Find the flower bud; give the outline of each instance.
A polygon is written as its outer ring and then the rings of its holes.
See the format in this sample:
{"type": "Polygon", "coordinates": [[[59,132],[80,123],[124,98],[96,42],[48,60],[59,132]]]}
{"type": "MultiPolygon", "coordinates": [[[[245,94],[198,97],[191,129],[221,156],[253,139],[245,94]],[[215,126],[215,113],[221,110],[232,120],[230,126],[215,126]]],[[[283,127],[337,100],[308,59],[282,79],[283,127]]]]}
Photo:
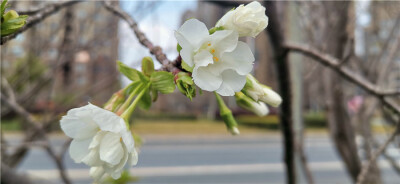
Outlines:
{"type": "Polygon", "coordinates": [[[4,14],[3,19],[4,17],[4,22],[7,22],[9,20],[14,19],[19,17],[19,14],[14,10],[9,10],[8,12],[4,14]]]}
{"type": "Polygon", "coordinates": [[[253,76],[249,74],[246,78],[246,83],[242,91],[244,94],[252,99],[256,102],[261,101],[266,103],[274,107],[278,107],[281,103],[282,102],[282,98],[274,91],[269,87],[259,83],[253,76]]]}
{"type": "Polygon", "coordinates": [[[259,116],[264,116],[268,114],[269,112],[268,107],[262,102],[257,102],[245,95],[241,92],[237,92],[235,95],[236,101],[239,106],[254,113],[259,116]]]}
{"type": "Polygon", "coordinates": [[[192,100],[192,98],[196,96],[196,89],[193,81],[191,77],[188,73],[184,72],[179,72],[179,73],[175,75],[175,82],[180,92],[186,96],[191,100],[192,100]]]}
{"type": "Polygon", "coordinates": [[[240,134],[239,130],[237,127],[237,123],[231,111],[225,104],[222,98],[215,92],[215,94],[220,111],[220,115],[224,122],[228,130],[232,135],[236,135],[240,134]]]}
{"type": "Polygon", "coordinates": [[[265,14],[265,9],[258,1],[253,1],[245,6],[241,5],[234,10],[228,12],[217,22],[216,27],[222,27],[227,30],[234,30],[238,32],[240,36],[249,36],[254,37],[256,36],[267,27],[268,23],[268,18],[265,14]]]}
{"type": "Polygon", "coordinates": [[[274,107],[278,107],[281,104],[282,100],[282,99],[279,94],[278,94],[269,87],[264,85],[262,85],[264,93],[264,94],[265,95],[261,96],[260,101],[262,101],[274,107]]]}
{"type": "Polygon", "coordinates": [[[104,109],[106,109],[113,112],[122,104],[124,103],[125,99],[125,97],[123,89],[122,89],[117,92],[115,92],[109,100],[104,106],[104,109]]]}

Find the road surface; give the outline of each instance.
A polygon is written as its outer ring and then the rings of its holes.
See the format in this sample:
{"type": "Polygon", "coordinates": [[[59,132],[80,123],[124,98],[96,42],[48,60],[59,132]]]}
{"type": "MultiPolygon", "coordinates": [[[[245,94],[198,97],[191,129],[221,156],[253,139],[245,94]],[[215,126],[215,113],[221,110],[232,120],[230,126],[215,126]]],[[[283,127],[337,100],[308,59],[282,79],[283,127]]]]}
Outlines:
{"type": "MultiPolygon", "coordinates": [[[[139,179],[136,183],[141,184],[228,184],[252,184],[265,183],[272,184],[285,183],[284,170],[282,163],[282,140],[278,134],[272,135],[258,135],[233,137],[228,135],[224,136],[145,136],[145,142],[140,151],[139,164],[131,169],[131,173],[139,179]]],[[[346,184],[351,182],[328,137],[324,135],[313,135],[307,137],[305,145],[307,155],[314,178],[316,184],[346,184]]],[[[49,183],[61,183],[56,167],[43,150],[34,147],[18,168],[19,171],[28,173],[36,178],[40,178],[49,183]]],[[[64,159],[70,177],[74,183],[81,184],[91,183],[88,173],[88,167],[83,164],[75,164],[67,153],[64,159]]],[[[380,159],[379,163],[382,169],[382,177],[385,183],[391,183],[396,184],[400,181],[400,177],[395,173],[391,167],[384,159],[380,159]]],[[[51,141],[58,151],[66,138],[62,136],[52,136],[51,141]]],[[[391,148],[389,152],[400,162],[399,149],[391,148]]],[[[17,144],[19,140],[15,138],[10,144],[17,144]]],[[[303,178],[300,183],[306,183],[303,178]]]]}

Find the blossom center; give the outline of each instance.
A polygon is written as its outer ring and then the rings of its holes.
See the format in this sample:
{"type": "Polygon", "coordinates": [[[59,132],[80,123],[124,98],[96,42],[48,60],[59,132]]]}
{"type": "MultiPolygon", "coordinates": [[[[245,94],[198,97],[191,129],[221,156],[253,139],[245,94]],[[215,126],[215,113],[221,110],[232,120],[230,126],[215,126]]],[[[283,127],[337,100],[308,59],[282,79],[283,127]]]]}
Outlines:
{"type": "Polygon", "coordinates": [[[209,48],[207,48],[209,51],[213,56],[213,61],[218,62],[219,60],[219,58],[215,56],[216,51],[212,46],[211,48],[212,44],[210,43],[208,43],[207,46],[209,48]]]}

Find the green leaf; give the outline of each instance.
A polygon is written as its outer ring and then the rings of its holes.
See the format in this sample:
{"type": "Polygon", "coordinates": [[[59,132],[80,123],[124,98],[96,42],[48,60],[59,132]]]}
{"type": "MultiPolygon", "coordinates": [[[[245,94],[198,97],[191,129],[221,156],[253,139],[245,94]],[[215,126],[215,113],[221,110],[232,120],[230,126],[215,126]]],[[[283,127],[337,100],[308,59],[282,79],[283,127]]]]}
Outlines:
{"type": "Polygon", "coordinates": [[[1,4],[1,9],[0,7],[1,11],[1,16],[3,17],[6,7],[7,9],[6,5],[8,0],[3,0],[3,2],[1,4]]]}
{"type": "Polygon", "coordinates": [[[162,71],[158,71],[160,72],[155,72],[151,74],[150,80],[152,84],[152,89],[154,89],[164,94],[172,93],[175,89],[174,78],[172,74],[168,72],[162,71]]]}
{"type": "Polygon", "coordinates": [[[148,78],[145,76],[139,71],[135,69],[131,68],[119,61],[117,61],[118,70],[124,75],[128,78],[133,81],[137,81],[148,82],[148,78]]]}
{"type": "Polygon", "coordinates": [[[181,65],[182,68],[187,71],[192,72],[193,72],[194,65],[193,67],[190,67],[187,63],[182,60],[181,65]]]}
{"type": "Polygon", "coordinates": [[[147,110],[151,107],[152,103],[152,98],[151,98],[149,89],[147,88],[143,95],[138,103],[139,107],[145,110],[147,110]]]}
{"type": "Polygon", "coordinates": [[[149,76],[154,72],[154,65],[153,61],[151,57],[144,57],[142,60],[142,73],[143,71],[144,75],[149,76]]]}

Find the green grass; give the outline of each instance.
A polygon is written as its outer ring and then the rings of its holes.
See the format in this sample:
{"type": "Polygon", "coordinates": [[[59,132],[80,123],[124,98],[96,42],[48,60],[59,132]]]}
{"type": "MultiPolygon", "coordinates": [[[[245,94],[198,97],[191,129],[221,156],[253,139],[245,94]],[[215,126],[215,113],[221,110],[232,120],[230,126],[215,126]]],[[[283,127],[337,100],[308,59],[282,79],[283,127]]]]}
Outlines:
{"type": "Polygon", "coordinates": [[[20,120],[19,120],[16,118],[12,119],[1,119],[1,129],[4,131],[16,131],[21,130],[21,127],[20,120]]]}

